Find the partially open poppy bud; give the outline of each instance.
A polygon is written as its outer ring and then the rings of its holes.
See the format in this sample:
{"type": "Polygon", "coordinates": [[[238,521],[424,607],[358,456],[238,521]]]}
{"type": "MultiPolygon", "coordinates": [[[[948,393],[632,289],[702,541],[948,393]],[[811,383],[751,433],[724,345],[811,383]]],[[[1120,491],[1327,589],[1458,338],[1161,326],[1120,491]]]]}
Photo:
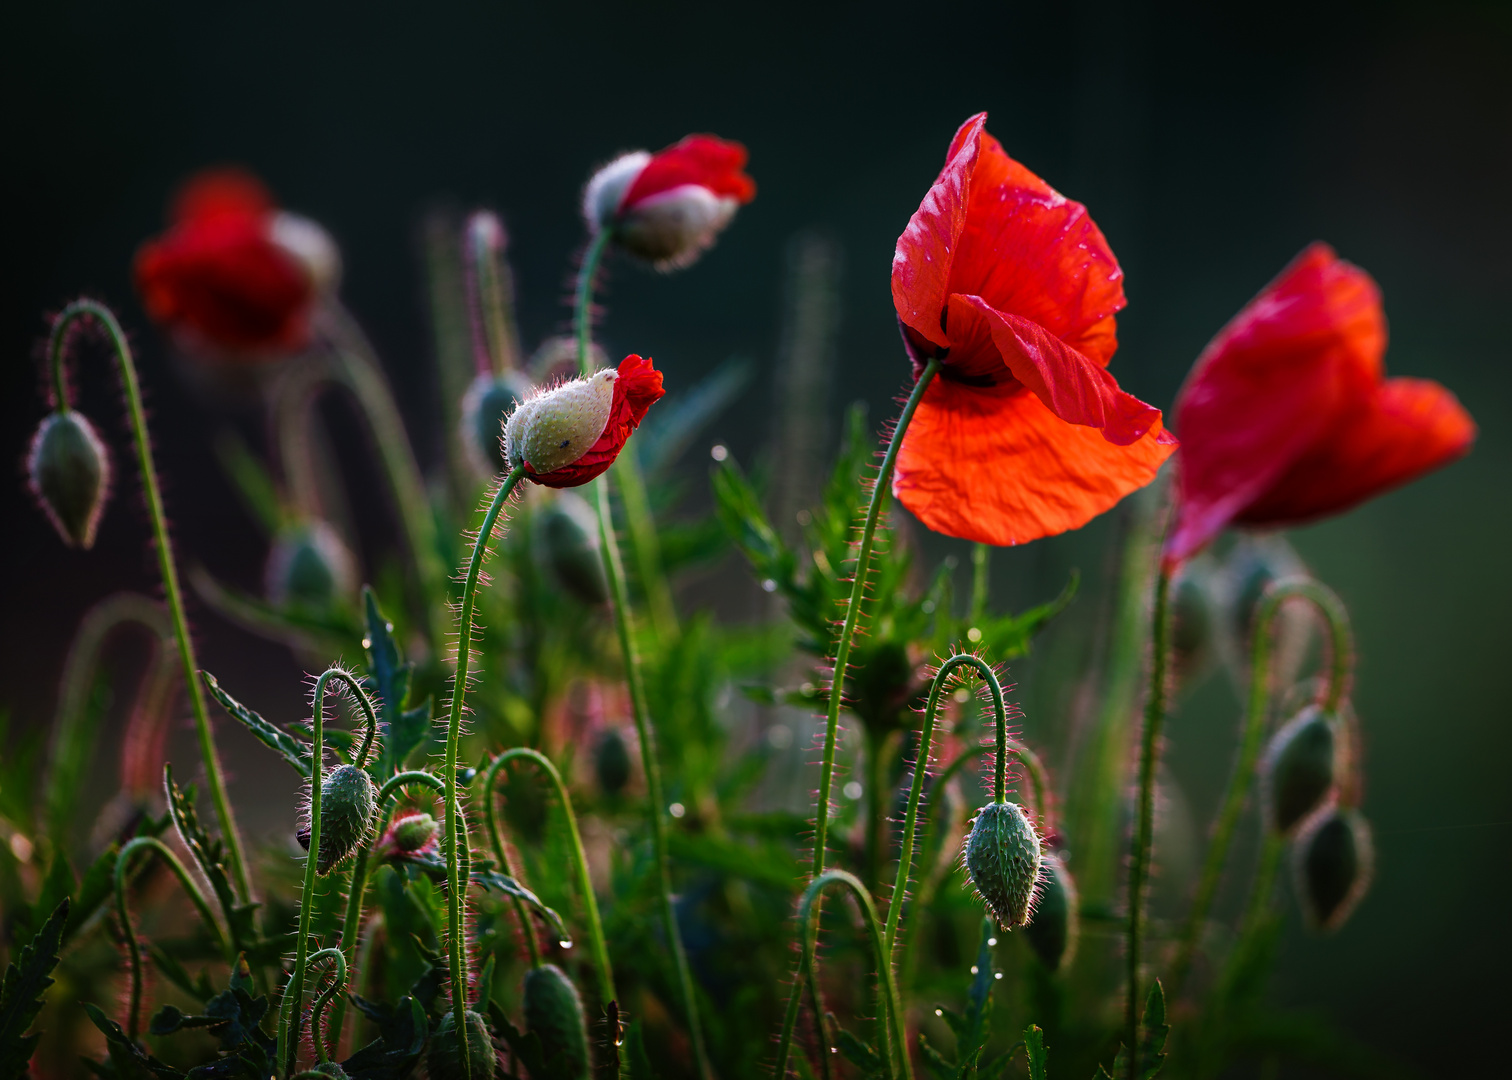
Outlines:
{"type": "Polygon", "coordinates": [[[631,758],[625,738],[618,729],[612,727],[605,730],[600,737],[595,748],[594,761],[595,773],[601,789],[608,795],[615,796],[627,786],[631,774],[631,758]]]}
{"type": "Polygon", "coordinates": [[[266,569],[266,590],[269,601],[280,608],[297,607],[319,611],[327,609],[338,599],[352,594],[356,587],[356,570],[351,553],[332,527],[325,522],[313,521],[290,526],[279,533],[271,549],[266,569]]]}
{"type": "Polygon", "coordinates": [[[578,992],[566,974],[556,965],[546,964],[530,970],[525,977],[523,1009],[528,1029],[540,1039],[549,1074],[568,1080],[587,1080],[590,1074],[584,1009],[578,992]]]}
{"type": "Polygon", "coordinates": [[[394,819],[378,844],[383,858],[404,858],[435,847],[439,823],[428,813],[410,813],[394,819]]]}
{"type": "Polygon", "coordinates": [[[742,171],[749,154],[742,145],[706,135],[693,135],[654,155],[642,150],[623,155],[594,173],[584,193],[583,213],[592,232],[613,228],[613,241],[624,250],[665,270],[683,267],[694,261],[730,222],[739,206],[754,199],[755,183],[742,171]]]}
{"type": "Polygon", "coordinates": [[[1312,929],[1326,932],[1336,930],[1346,921],[1368,889],[1373,869],[1373,848],[1369,826],[1363,815],[1353,808],[1334,808],[1311,819],[1294,842],[1293,855],[1294,886],[1307,924],[1312,929]]]}
{"type": "Polygon", "coordinates": [[[89,420],[76,410],[54,412],[44,419],[33,438],[27,462],[29,483],[42,508],[67,545],[87,549],[92,546],[105,501],[110,475],[109,460],[103,443],[89,420]]]}
{"type": "Polygon", "coordinates": [[[1025,933],[1034,951],[1046,968],[1053,972],[1071,962],[1078,934],[1078,896],[1073,878],[1059,855],[1054,852],[1047,851],[1043,854],[1039,879],[1039,896],[1030,921],[1025,928],[1025,933]]]}
{"type": "Polygon", "coordinates": [[[530,480],[551,487],[574,487],[590,482],[609,468],[652,404],[664,395],[661,373],[655,370],[650,360],[633,354],[625,358],[616,370],[606,370],[535,393],[515,409],[505,426],[505,455],[511,469],[523,467],[530,480]]]}
{"type": "Polygon", "coordinates": [[[601,551],[596,512],[584,499],[570,492],[564,492],[535,517],[536,553],[567,592],[586,604],[595,605],[607,603],[609,595],[601,551]]]}
{"type": "Polygon", "coordinates": [[[1336,720],[1315,704],[1306,708],[1281,728],[1272,739],[1262,764],[1262,797],[1268,827],[1283,834],[1290,832],[1326,800],[1336,781],[1336,720]]]}
{"type": "MultiPolygon", "coordinates": [[[[353,765],[341,765],[328,773],[321,783],[320,846],[316,869],[323,876],[354,852],[366,841],[376,813],[377,792],[367,773],[353,765]]],[[[306,825],[297,832],[296,837],[305,850],[309,850],[311,829],[306,825]]]]}
{"type": "Polygon", "coordinates": [[[471,383],[462,400],[461,435],[469,462],[481,475],[490,476],[509,471],[503,446],[504,424],[509,415],[530,393],[531,385],[524,376],[516,372],[507,372],[501,375],[479,374],[471,383]]]}
{"type": "Polygon", "coordinates": [[[1032,908],[1041,864],[1041,843],[1036,830],[1020,807],[1010,802],[991,802],[981,808],[965,841],[963,859],[968,878],[991,913],[1003,927],[1009,929],[1026,925],[1032,908]]]}
{"type": "MultiPolygon", "coordinates": [[[[463,1080],[464,1075],[455,1023],[455,1014],[448,1009],[431,1037],[426,1059],[428,1080],[463,1080]]],[[[485,1019],[478,1013],[470,1009],[464,1012],[468,1053],[468,1070],[473,1080],[490,1080],[496,1074],[497,1056],[485,1019]]]]}

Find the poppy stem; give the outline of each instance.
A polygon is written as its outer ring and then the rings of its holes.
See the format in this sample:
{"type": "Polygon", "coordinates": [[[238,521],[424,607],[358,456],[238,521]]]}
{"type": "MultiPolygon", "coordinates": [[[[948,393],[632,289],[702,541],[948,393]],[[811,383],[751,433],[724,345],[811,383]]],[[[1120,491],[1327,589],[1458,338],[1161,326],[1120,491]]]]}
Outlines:
{"type": "Polygon", "coordinates": [[[308,959],[310,965],[326,959],[334,961],[334,978],[330,985],[321,990],[313,1003],[311,1017],[311,1032],[318,1063],[325,1064],[329,1059],[326,1042],[321,1039],[321,1023],[324,1012],[332,1000],[346,987],[348,970],[345,956],[340,948],[324,948],[312,954],[308,959]]]}
{"type": "Polygon", "coordinates": [[[137,461],[152,529],[161,578],[190,700],[207,784],[226,845],[236,888],[245,901],[252,902],[252,890],[241,841],[227,794],[202,687],[197,676],[198,666],[188,624],[151,447],[136,367],[125,333],[109,307],[86,298],[69,303],[52,323],[48,352],[59,412],[68,412],[69,404],[65,367],[69,328],[77,321],[91,319],[99,324],[109,337],[124,391],[137,452],[137,461]]]}
{"type": "Polygon", "coordinates": [[[1180,946],[1170,972],[1171,997],[1180,995],[1195,957],[1204,924],[1217,892],[1227,858],[1263,748],[1273,690],[1273,645],[1279,612],[1287,601],[1297,599],[1309,602],[1325,622],[1329,637],[1330,676],[1321,700],[1325,712],[1336,712],[1351,681],[1354,649],[1347,611],[1339,597],[1324,584],[1305,578],[1290,578],[1275,583],[1263,595],[1252,624],[1249,697],[1239,753],[1225,790],[1197,890],[1184,925],[1180,946]]]}
{"type": "Polygon", "coordinates": [[[586,251],[580,268],[576,288],[574,306],[574,332],[577,344],[577,355],[581,374],[587,375],[591,350],[592,297],[599,268],[613,236],[613,226],[604,226],[594,234],[586,251]]]}
{"type": "Polygon", "coordinates": [[[978,542],[973,544],[972,557],[973,574],[971,599],[969,617],[973,626],[978,626],[986,614],[989,589],[989,564],[991,547],[984,543],[978,542]]]}
{"type": "Polygon", "coordinates": [[[1126,937],[1127,982],[1125,1008],[1125,1045],[1128,1057],[1128,1080],[1137,1080],[1140,1075],[1139,1040],[1140,972],[1144,931],[1144,906],[1153,839],[1153,817],[1156,773],[1162,729],[1166,712],[1168,655],[1171,618],[1169,600],[1173,568],[1162,561],[1155,584],[1152,630],[1152,665],[1146,704],[1139,765],[1137,814],[1131,855],[1128,891],[1128,919],[1126,937]]]}
{"type": "Polygon", "coordinates": [[[503,228],[493,213],[481,211],[469,217],[464,236],[466,280],[476,370],[478,374],[500,376],[520,367],[518,337],[514,318],[512,277],[502,251],[503,228]]]}
{"type": "Polygon", "coordinates": [[[444,773],[445,828],[446,842],[449,965],[453,1014],[462,1076],[472,1076],[466,1032],[467,985],[463,919],[467,878],[462,874],[462,854],[459,850],[458,751],[471,656],[476,596],[482,564],[499,518],[524,474],[524,466],[513,469],[499,484],[486,511],[473,546],[466,573],[461,598],[455,670],[449,714],[444,773]]]}

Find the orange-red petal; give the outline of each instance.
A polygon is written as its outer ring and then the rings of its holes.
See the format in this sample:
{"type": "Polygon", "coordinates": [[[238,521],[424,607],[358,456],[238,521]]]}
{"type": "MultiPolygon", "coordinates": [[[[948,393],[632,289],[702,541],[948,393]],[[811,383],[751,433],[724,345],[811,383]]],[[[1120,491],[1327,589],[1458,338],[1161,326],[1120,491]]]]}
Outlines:
{"type": "Polygon", "coordinates": [[[1096,428],[1064,422],[1034,394],[1019,388],[981,388],[939,379],[927,389],[900,446],[893,482],[894,495],[929,528],[947,535],[1003,546],[1024,543],[1077,528],[1151,481],[1176,443],[1162,428],[1158,416],[1143,437],[1126,446],[1112,443],[1096,428]]]}
{"type": "Polygon", "coordinates": [[[755,182],[743,169],[748,160],[748,152],[742,144],[703,134],[694,134],[655,154],[627,189],[619,207],[621,214],[638,202],[660,193],[686,185],[701,186],[719,196],[730,197],[742,204],[751,202],[756,192],[755,182]]]}

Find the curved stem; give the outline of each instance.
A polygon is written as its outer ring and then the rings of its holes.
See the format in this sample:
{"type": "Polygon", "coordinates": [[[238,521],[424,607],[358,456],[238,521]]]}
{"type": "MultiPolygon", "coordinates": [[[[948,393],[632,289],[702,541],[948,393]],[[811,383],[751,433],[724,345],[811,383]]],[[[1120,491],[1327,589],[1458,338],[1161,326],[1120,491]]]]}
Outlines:
{"type": "Polygon", "coordinates": [[[226,940],[214,918],[207,900],[192,877],[170,848],[157,838],[142,836],[128,841],[117,855],[114,868],[114,886],[117,914],[126,943],[131,972],[127,1033],[134,1042],[139,1034],[139,1016],[143,985],[141,954],[126,902],[126,874],[131,857],[139,850],[150,850],[162,858],[170,867],[206,925],[210,929],[219,949],[226,953],[226,940]]]}
{"type": "MultiPolygon", "coordinates": [[[[524,468],[515,468],[499,484],[485,513],[470,556],[462,592],[453,691],[450,706],[443,778],[444,784],[446,855],[448,879],[448,913],[449,963],[454,1023],[456,1032],[467,1031],[465,1015],[467,987],[463,916],[465,900],[465,881],[461,875],[462,859],[459,849],[458,751],[471,656],[476,596],[482,565],[499,519],[514,490],[524,475],[524,468]]],[[[458,1044],[463,1077],[472,1076],[466,1039],[459,1039],[458,1044]]]]}
{"type": "Polygon", "coordinates": [[[64,366],[68,330],[75,321],[88,318],[99,322],[109,337],[123,386],[137,452],[137,460],[152,528],[160,573],[191,705],[208,787],[224,839],[236,887],[246,901],[253,897],[241,840],[227,794],[202,687],[197,677],[198,665],[189,629],[150,443],[137,372],[124,331],[109,308],[97,302],[83,299],[68,304],[53,322],[49,344],[49,360],[59,411],[66,412],[69,407],[64,366]]]}
{"type": "Polygon", "coordinates": [[[1144,905],[1153,837],[1153,814],[1157,763],[1166,708],[1167,684],[1167,658],[1170,629],[1170,588],[1173,568],[1162,561],[1155,584],[1152,643],[1153,654],[1142,736],[1138,780],[1138,802],[1129,874],[1126,958],[1125,1045],[1128,1051],[1128,1080],[1138,1080],[1140,1064],[1138,1049],[1141,955],[1144,931],[1144,905]]]}
{"type": "Polygon", "coordinates": [[[1309,579],[1293,578],[1277,582],[1263,595],[1254,620],[1251,643],[1250,688],[1239,752],[1222,799],[1199,883],[1183,929],[1180,946],[1170,972],[1170,995],[1179,996],[1194,961],[1204,925],[1222,879],[1223,869],[1263,750],[1273,691],[1272,651],[1277,619],[1284,603],[1295,598],[1310,603],[1325,622],[1329,637],[1330,675],[1321,699],[1325,711],[1336,712],[1350,683],[1353,659],[1352,635],[1346,609],[1337,595],[1325,585],[1309,579]]]}
{"type": "Polygon", "coordinates": [[[579,270],[574,299],[574,329],[580,373],[587,376],[591,345],[592,296],[599,267],[613,237],[613,226],[605,226],[593,235],[579,270]]]}
{"type": "MultiPolygon", "coordinates": [[[[346,985],[348,968],[344,954],[339,948],[325,948],[313,953],[307,960],[312,965],[324,959],[334,959],[335,979],[318,993],[312,1007],[311,1020],[311,1033],[316,1052],[317,1062],[324,1063],[329,1060],[326,1044],[321,1037],[321,1021],[323,1013],[330,1002],[346,985]]],[[[332,1045],[339,1037],[339,1030],[330,1039],[332,1045]]]]}
{"type": "MultiPolygon", "coordinates": [[[[484,772],[482,790],[485,822],[495,855],[510,876],[515,876],[508,868],[507,852],[499,829],[493,795],[498,773],[508,761],[519,759],[532,761],[545,772],[555,788],[566,817],[570,841],[575,857],[575,876],[584,907],[590,945],[599,981],[602,1000],[606,1003],[617,999],[611,966],[597,903],[590,879],[585,851],[568,791],[554,763],[537,749],[520,747],[507,750],[496,756],[484,772]]],[[[524,932],[531,947],[533,967],[538,965],[533,931],[524,914],[522,904],[517,900],[524,932]]]]}
{"type": "MultiPolygon", "coordinates": [[[[342,685],[349,697],[355,700],[362,712],[365,725],[365,735],[354,763],[356,768],[364,769],[373,744],[376,738],[379,722],[375,708],[359,681],[354,675],[341,668],[332,667],[322,674],[316,685],[316,711],[323,706],[324,686],[331,680],[342,685]]],[[[317,763],[312,763],[312,773],[317,776],[320,771],[317,763]]],[[[313,746],[320,747],[318,738],[313,746]]]]}

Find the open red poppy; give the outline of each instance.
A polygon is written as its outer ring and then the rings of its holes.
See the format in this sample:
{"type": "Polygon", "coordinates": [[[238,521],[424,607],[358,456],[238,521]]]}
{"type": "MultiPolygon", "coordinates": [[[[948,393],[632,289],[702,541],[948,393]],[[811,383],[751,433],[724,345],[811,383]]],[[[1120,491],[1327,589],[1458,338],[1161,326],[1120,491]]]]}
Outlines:
{"type": "Polygon", "coordinates": [[[1196,363],[1178,398],[1176,415],[1183,443],[1177,520],[1166,549],[1166,558],[1178,561],[1196,552],[1228,525],[1279,526],[1300,523],[1337,513],[1466,454],[1477,432],[1473,421],[1451,393],[1432,381],[1384,378],[1386,324],[1378,288],[1365,271],[1339,259],[1326,244],[1316,243],[1305,250],[1213,339],[1196,363]]]}
{"type": "Polygon", "coordinates": [[[926,391],[899,448],[893,494],[928,527],[948,535],[1000,545],[1023,543],[1078,527],[1151,480],[1176,443],[1162,427],[1160,411],[1124,392],[1105,368],[1116,348],[1115,313],[1124,307],[1122,270],[1083,205],[1066,199],[1009,156],[985,128],[986,113],[971,118],[957,131],[941,173],[897,242],[892,274],[893,299],[918,376],[929,357],[941,361],[939,376],[926,391]]]}
{"type": "Polygon", "coordinates": [[[569,464],[539,475],[526,464],[526,476],[536,483],[556,488],[581,486],[598,477],[611,466],[652,405],[665,395],[662,372],[655,370],[652,359],[630,354],[618,366],[608,420],[601,434],[584,454],[569,464]]]}

